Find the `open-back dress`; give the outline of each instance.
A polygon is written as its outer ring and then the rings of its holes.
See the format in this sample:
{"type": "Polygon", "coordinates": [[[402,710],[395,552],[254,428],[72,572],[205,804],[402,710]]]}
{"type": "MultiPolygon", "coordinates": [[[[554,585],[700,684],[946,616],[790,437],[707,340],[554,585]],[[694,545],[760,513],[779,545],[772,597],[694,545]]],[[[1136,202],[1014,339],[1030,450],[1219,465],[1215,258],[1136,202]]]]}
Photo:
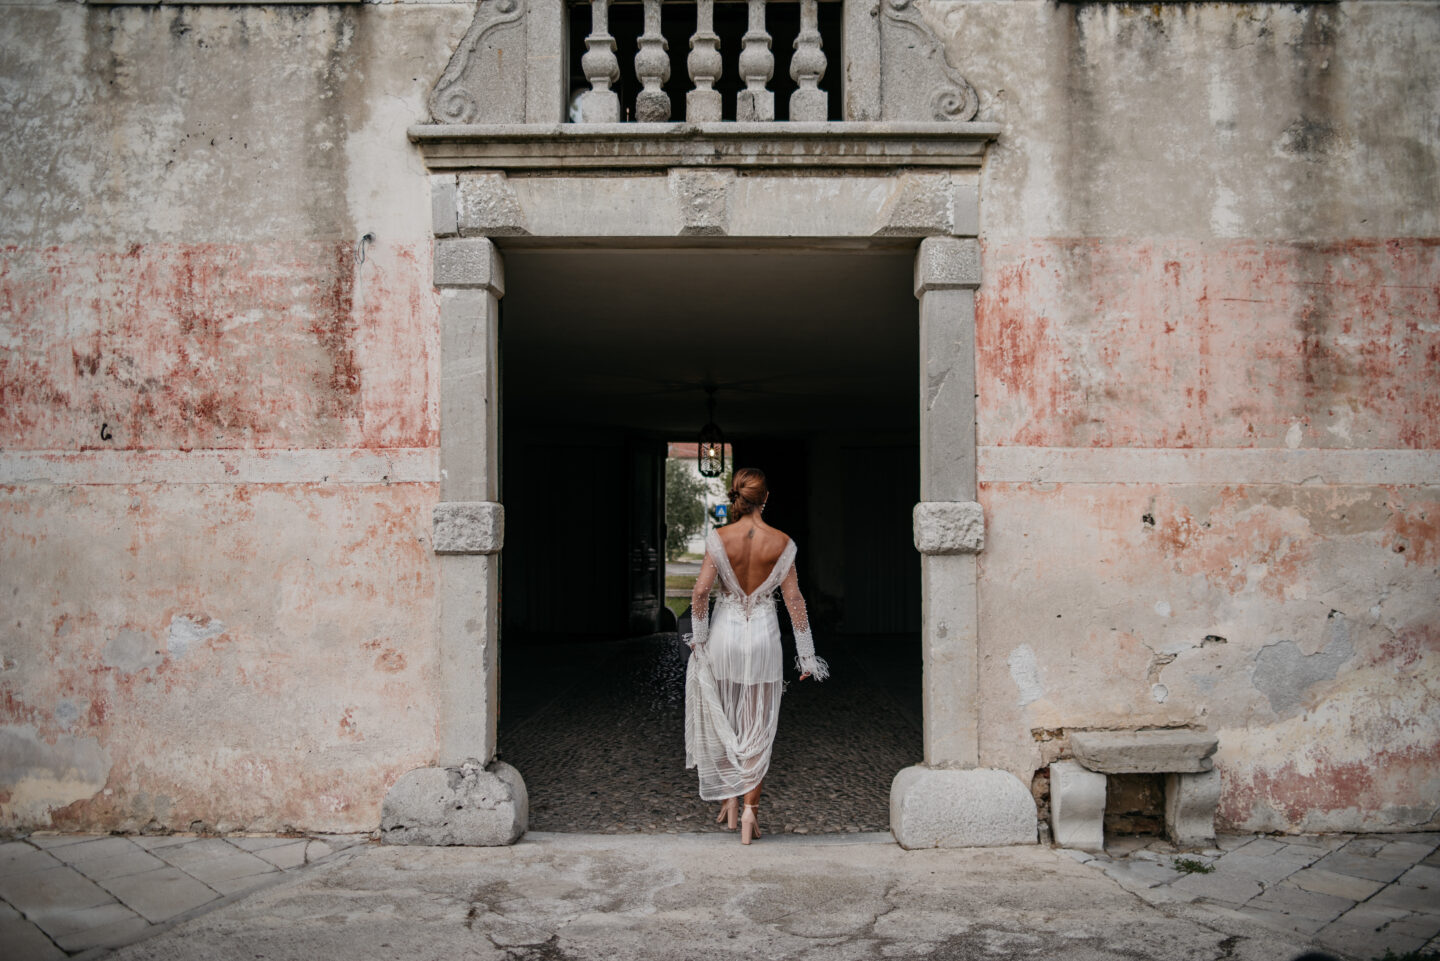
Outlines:
{"type": "Polygon", "coordinates": [[[744,794],[760,784],[768,770],[783,687],[781,642],[774,594],[781,592],[796,636],[796,668],[820,681],[829,675],[828,665],[816,653],[794,565],[796,546],[790,539],[767,578],[751,593],[743,592],[716,530],[707,534],[705,559],[692,596],[692,634],[685,637],[693,652],[687,668],[685,737],[687,767],[698,768],[700,795],[704,800],[722,800],[744,794]],[[712,615],[709,609],[709,597],[718,577],[720,595],[712,615]]]}

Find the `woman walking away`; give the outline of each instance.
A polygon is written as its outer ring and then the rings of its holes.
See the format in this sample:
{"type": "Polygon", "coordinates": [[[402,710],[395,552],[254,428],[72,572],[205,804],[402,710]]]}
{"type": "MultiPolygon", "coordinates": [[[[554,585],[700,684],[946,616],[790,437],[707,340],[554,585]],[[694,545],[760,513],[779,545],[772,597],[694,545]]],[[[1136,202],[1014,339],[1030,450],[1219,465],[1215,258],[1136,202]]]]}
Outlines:
{"type": "Polygon", "coordinates": [[[744,801],[743,815],[738,817],[743,845],[760,835],[757,811],[763,780],[768,770],[783,688],[780,635],[774,595],[778,589],[785,602],[795,634],[800,679],[824,680],[830,672],[825,661],[817,657],[794,565],[796,546],[788,536],[764,522],[762,516],[769,494],[763,471],[743,468],[735,472],[730,494],[730,524],[707,535],[704,561],[692,595],[693,634],[685,637],[693,653],[686,672],[686,767],[697,767],[701,799],[723,802],[717,821],[735,829],[740,798],[744,801]],[[708,600],[717,580],[720,594],[712,618],[708,600]]]}

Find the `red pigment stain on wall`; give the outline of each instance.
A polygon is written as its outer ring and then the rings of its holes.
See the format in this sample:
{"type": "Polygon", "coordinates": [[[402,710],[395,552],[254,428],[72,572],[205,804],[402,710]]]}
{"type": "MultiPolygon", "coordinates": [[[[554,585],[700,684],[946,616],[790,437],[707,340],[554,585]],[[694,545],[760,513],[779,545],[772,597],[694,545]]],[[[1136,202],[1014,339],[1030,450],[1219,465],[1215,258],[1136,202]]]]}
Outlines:
{"type": "Polygon", "coordinates": [[[295,243],[242,245],[139,245],[108,251],[77,247],[5,248],[0,253],[0,305],[7,317],[13,346],[0,355],[0,445],[36,449],[429,446],[436,442],[438,399],[433,397],[439,303],[429,281],[429,247],[380,247],[358,264],[349,243],[295,243]]]}
{"type": "Polygon", "coordinates": [[[1283,445],[1292,426],[1300,423],[1302,447],[1429,448],[1440,446],[1440,328],[1440,240],[1353,241],[1327,245],[1266,244],[1247,241],[1060,240],[986,243],[986,280],[978,295],[976,325],[980,444],[1070,446],[1242,447],[1283,445]]]}
{"type": "Polygon", "coordinates": [[[1223,775],[1225,787],[1217,814],[1217,828],[1243,828],[1259,813],[1255,809],[1262,804],[1280,814],[1294,827],[1333,811],[1381,811],[1398,796],[1406,804],[1414,787],[1432,776],[1440,757],[1440,744],[1429,748],[1408,748],[1395,751],[1381,750],[1360,761],[1339,761],[1321,757],[1303,774],[1291,760],[1272,768],[1262,768],[1241,774],[1226,770],[1223,775]],[[1411,784],[1411,792],[1394,790],[1396,785],[1411,784]]]}
{"type": "Polygon", "coordinates": [[[1392,500],[1397,510],[1386,527],[1384,543],[1393,552],[1403,556],[1407,565],[1430,566],[1440,561],[1440,511],[1434,501],[1425,501],[1407,506],[1400,502],[1400,494],[1392,491],[1392,500]]]}

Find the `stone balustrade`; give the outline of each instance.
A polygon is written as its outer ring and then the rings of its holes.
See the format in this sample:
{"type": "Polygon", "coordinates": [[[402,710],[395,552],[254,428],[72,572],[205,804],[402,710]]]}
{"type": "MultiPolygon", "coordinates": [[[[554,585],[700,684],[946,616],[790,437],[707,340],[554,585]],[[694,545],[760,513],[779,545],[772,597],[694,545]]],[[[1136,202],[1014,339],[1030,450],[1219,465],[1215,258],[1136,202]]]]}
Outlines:
{"type": "MultiPolygon", "coordinates": [[[[748,27],[742,38],[737,70],[745,86],[736,95],[735,120],[743,123],[770,122],[776,120],[775,93],[769,86],[775,74],[775,58],[766,19],[768,0],[746,0],[748,27]]],[[[609,124],[622,121],[620,102],[614,89],[620,75],[615,38],[610,32],[609,0],[590,0],[591,25],[581,66],[590,88],[580,93],[578,119],[580,123],[609,124]]],[[[671,52],[662,31],[663,10],[676,5],[657,0],[643,0],[643,32],[637,37],[633,71],[642,88],[635,96],[634,121],[656,123],[672,120],[671,96],[662,88],[671,78],[671,52]]],[[[799,0],[800,26],[788,72],[797,85],[788,103],[790,121],[822,122],[828,119],[828,93],[820,87],[828,67],[818,17],[818,0],[799,0]]],[[[722,120],[721,94],[714,86],[722,77],[721,37],[714,30],[714,0],[695,0],[696,24],[684,65],[693,87],[685,96],[685,122],[712,123],[722,120]]]]}

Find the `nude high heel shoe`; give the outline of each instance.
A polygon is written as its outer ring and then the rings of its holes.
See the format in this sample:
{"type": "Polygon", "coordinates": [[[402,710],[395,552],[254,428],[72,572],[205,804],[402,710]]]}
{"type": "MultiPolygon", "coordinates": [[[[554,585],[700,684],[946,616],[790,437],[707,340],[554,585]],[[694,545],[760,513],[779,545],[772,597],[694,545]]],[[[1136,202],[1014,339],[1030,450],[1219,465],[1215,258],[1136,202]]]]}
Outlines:
{"type": "Polygon", "coordinates": [[[739,800],[735,797],[723,800],[720,812],[716,819],[716,823],[723,823],[728,830],[737,830],[739,800]]]}
{"type": "Polygon", "coordinates": [[[752,837],[760,837],[762,832],[759,827],[756,812],[759,805],[745,804],[743,814],[741,818],[741,843],[747,845],[751,843],[752,837]]]}

